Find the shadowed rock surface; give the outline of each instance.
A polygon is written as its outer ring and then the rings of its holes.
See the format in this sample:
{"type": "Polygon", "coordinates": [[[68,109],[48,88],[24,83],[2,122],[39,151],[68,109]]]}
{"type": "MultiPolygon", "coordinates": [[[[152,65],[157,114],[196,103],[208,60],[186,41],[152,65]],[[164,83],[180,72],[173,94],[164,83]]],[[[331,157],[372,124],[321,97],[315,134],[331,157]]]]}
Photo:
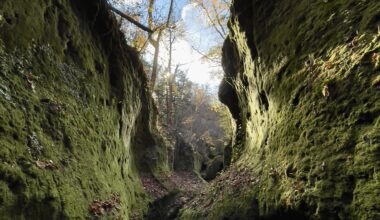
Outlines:
{"type": "Polygon", "coordinates": [[[1,219],[84,219],[100,213],[103,217],[114,219],[135,216],[141,219],[150,199],[143,189],[137,170],[141,170],[158,172],[166,169],[166,150],[162,140],[156,133],[156,111],[147,88],[147,81],[137,54],[128,46],[113,15],[101,0],[37,0],[33,1],[19,0],[1,0],[0,5],[0,214],[1,219]]]}

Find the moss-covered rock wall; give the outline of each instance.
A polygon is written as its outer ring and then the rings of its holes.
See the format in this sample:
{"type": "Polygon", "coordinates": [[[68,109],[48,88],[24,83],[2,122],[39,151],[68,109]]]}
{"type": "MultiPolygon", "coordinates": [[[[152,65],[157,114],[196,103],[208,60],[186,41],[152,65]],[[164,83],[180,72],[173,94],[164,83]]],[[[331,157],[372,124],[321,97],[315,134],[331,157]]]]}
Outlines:
{"type": "Polygon", "coordinates": [[[220,99],[229,106],[234,117],[238,121],[236,141],[233,151],[235,174],[227,173],[221,177],[223,185],[216,182],[206,195],[196,199],[194,203],[182,211],[182,218],[187,219],[380,219],[380,211],[380,44],[380,1],[334,0],[325,1],[317,0],[235,0],[233,4],[229,38],[225,41],[223,62],[226,75],[220,91],[220,99]],[[248,169],[251,178],[243,183],[239,179],[239,175],[246,175],[248,169]]]}
{"type": "Polygon", "coordinates": [[[148,92],[146,78],[136,53],[127,46],[116,21],[103,2],[99,0],[1,0],[0,5],[0,213],[1,219],[82,219],[89,218],[103,207],[93,202],[111,201],[118,206],[101,216],[112,219],[129,219],[134,217],[140,219],[148,201],[138,177],[138,170],[153,171],[165,171],[166,152],[160,137],[156,135],[155,122],[155,108],[148,92]]]}

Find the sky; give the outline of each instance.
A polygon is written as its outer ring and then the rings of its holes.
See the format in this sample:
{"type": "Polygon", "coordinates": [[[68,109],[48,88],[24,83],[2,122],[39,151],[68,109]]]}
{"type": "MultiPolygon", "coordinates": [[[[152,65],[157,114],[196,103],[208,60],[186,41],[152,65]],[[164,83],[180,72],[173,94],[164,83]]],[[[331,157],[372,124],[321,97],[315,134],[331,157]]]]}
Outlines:
{"type": "MultiPolygon", "coordinates": [[[[217,43],[223,43],[220,38],[213,29],[208,26],[206,17],[201,13],[199,11],[194,4],[189,4],[187,0],[177,1],[177,7],[182,9],[180,12],[181,23],[184,27],[186,34],[175,42],[173,48],[173,64],[181,64],[180,69],[186,72],[189,79],[194,82],[200,84],[207,84],[212,88],[219,87],[220,79],[215,78],[215,72],[222,72],[221,66],[216,66],[215,63],[211,62],[206,59],[192,47],[195,47],[198,51],[205,52],[217,43]]],[[[168,51],[164,48],[161,52],[162,63],[168,56],[168,51]]],[[[158,2],[168,2],[168,0],[158,0],[158,2]]]]}
{"type": "Polygon", "coordinates": [[[213,79],[213,72],[218,71],[222,71],[220,66],[215,67],[215,63],[211,62],[206,59],[202,55],[192,48],[192,46],[204,53],[209,49],[214,46],[218,43],[221,43],[219,38],[219,42],[216,41],[218,36],[214,32],[211,28],[209,28],[206,22],[204,22],[207,18],[204,17],[203,14],[199,13],[194,4],[187,4],[183,9],[181,15],[187,34],[184,39],[179,41],[175,47],[177,49],[173,52],[176,54],[177,62],[190,63],[183,67],[188,69],[188,75],[189,79],[197,83],[215,85],[219,85],[218,80],[213,79]]]}
{"type": "MultiPolygon", "coordinates": [[[[212,28],[209,27],[207,23],[207,18],[197,9],[196,5],[192,4],[187,0],[176,0],[175,8],[180,10],[175,10],[175,19],[180,21],[178,25],[183,27],[185,31],[184,35],[176,40],[173,46],[173,70],[178,63],[182,71],[186,72],[189,79],[195,83],[208,85],[211,88],[217,88],[221,79],[216,78],[215,72],[222,72],[221,66],[207,60],[199,53],[197,51],[205,52],[209,49],[217,44],[221,44],[223,41],[212,28]],[[193,50],[194,46],[197,50],[193,50]]],[[[164,44],[160,48],[160,54],[159,63],[163,66],[167,66],[168,56],[168,46],[164,44]]],[[[156,0],[156,6],[166,11],[169,6],[169,0],[156,0]]],[[[145,58],[149,60],[153,58],[154,49],[152,46],[148,46],[145,58]]],[[[141,4],[147,0],[126,0],[128,4],[135,5],[141,4]]]]}

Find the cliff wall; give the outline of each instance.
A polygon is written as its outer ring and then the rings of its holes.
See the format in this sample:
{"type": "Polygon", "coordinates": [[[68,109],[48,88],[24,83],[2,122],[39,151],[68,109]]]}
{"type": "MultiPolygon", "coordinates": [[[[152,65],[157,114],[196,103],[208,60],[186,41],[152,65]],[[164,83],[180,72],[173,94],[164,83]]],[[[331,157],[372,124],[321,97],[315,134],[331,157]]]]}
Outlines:
{"type": "Polygon", "coordinates": [[[380,3],[376,1],[336,0],[332,1],[288,0],[235,0],[231,9],[230,34],[224,45],[223,65],[226,73],[219,93],[221,101],[228,105],[237,123],[236,144],[233,149],[234,166],[215,181],[205,194],[197,198],[182,211],[182,219],[378,219],[380,215],[380,89],[380,3]]]}
{"type": "Polygon", "coordinates": [[[83,219],[98,215],[113,219],[141,218],[149,199],[145,193],[138,176],[138,171],[151,172],[163,172],[167,170],[166,161],[166,149],[156,130],[156,110],[148,91],[147,80],[138,56],[126,43],[115,19],[102,0],[1,0],[0,5],[0,215],[2,219],[83,219]],[[109,210],[105,205],[105,200],[111,203],[109,210]]]}

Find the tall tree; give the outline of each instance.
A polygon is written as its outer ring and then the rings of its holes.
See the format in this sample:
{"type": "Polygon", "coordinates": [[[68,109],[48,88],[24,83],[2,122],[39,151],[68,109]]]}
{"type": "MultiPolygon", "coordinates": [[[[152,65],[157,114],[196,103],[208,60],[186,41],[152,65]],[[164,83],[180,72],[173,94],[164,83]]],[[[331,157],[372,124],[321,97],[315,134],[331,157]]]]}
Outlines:
{"type": "Polygon", "coordinates": [[[164,20],[160,21],[154,19],[161,16],[154,16],[160,13],[156,11],[155,6],[156,0],[148,0],[148,4],[146,7],[146,19],[147,25],[145,25],[139,21],[141,16],[134,16],[120,10],[115,7],[114,5],[125,6],[124,1],[122,0],[109,0],[109,8],[117,14],[141,30],[147,32],[147,38],[141,31],[135,30],[135,35],[132,37],[133,39],[132,45],[136,45],[140,51],[145,49],[147,45],[147,40],[151,44],[154,49],[153,61],[151,65],[150,86],[153,92],[159,69],[159,63],[158,63],[160,51],[160,45],[164,31],[175,27],[172,24],[172,17],[174,4],[174,0],[170,0],[170,3],[164,20]]]}
{"type": "Polygon", "coordinates": [[[159,77],[158,83],[155,92],[158,101],[157,103],[160,110],[161,120],[170,134],[175,135],[180,134],[184,137],[186,141],[196,145],[198,141],[202,139],[206,140],[213,145],[223,146],[223,144],[231,135],[227,129],[221,125],[221,122],[227,123],[228,110],[215,100],[209,92],[208,87],[198,85],[193,83],[186,77],[186,73],[180,70],[177,66],[173,74],[169,74],[164,77],[159,77]]]}
{"type": "MultiPolygon", "coordinates": [[[[166,23],[158,27],[158,33],[156,39],[150,38],[150,41],[155,50],[154,55],[151,74],[150,85],[150,86],[153,92],[155,86],[157,77],[158,69],[158,62],[160,47],[160,41],[164,30],[172,28],[170,25],[171,25],[173,6],[173,4],[174,0],[170,0],[170,4],[167,15],[166,23]]],[[[149,0],[148,15],[148,23],[151,28],[153,25],[153,16],[154,4],[155,0],[149,0]]]]}

